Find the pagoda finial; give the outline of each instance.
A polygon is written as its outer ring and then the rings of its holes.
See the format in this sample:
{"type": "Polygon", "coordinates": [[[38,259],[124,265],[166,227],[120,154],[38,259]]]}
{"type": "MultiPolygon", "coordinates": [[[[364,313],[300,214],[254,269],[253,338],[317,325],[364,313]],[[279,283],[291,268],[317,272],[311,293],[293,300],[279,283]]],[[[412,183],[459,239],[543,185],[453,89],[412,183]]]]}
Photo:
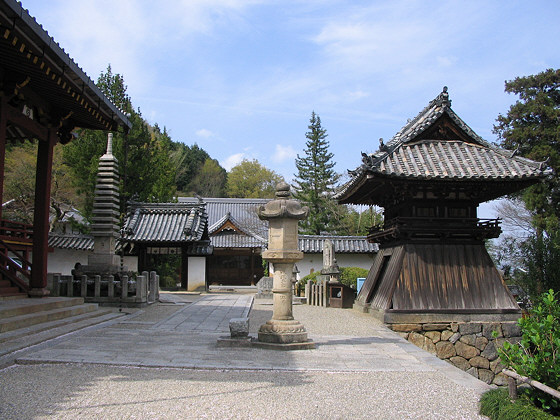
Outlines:
{"type": "Polygon", "coordinates": [[[110,132],[108,134],[108,138],[106,155],[112,156],[113,154],[112,150],[113,134],[114,133],[110,132]]]}

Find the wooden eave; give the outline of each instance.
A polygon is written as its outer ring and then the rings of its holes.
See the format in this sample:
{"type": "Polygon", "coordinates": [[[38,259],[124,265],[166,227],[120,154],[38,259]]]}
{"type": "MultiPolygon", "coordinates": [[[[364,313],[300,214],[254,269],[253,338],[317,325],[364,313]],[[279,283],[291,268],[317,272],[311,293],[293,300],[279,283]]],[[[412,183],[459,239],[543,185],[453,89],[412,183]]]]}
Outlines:
{"type": "MultiPolygon", "coordinates": [[[[0,5],[0,71],[4,84],[2,88],[4,95],[17,96],[18,92],[24,95],[23,104],[34,108],[35,118],[46,114],[55,126],[66,120],[74,127],[115,131],[119,125],[129,129],[132,125],[123,112],[107,99],[95,84],[33,18],[29,14],[20,4],[13,0],[1,0],[0,5]],[[35,96],[40,92],[40,98],[35,96]]],[[[41,137],[29,131],[25,134],[37,138],[41,137]]]]}

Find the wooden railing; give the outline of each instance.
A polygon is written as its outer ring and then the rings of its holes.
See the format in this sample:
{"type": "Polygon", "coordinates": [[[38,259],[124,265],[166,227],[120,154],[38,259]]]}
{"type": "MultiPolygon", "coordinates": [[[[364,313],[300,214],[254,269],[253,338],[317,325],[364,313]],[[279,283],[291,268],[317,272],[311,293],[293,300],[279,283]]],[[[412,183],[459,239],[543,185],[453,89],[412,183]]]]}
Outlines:
{"type": "Polygon", "coordinates": [[[482,239],[498,237],[501,232],[500,223],[501,219],[458,218],[420,217],[396,217],[386,221],[382,227],[378,226],[371,228],[368,235],[368,240],[376,242],[385,242],[404,237],[415,238],[432,238],[446,237],[448,238],[459,237],[463,238],[470,237],[482,239]]]}
{"type": "Polygon", "coordinates": [[[0,219],[0,238],[7,240],[20,242],[28,244],[32,244],[33,238],[33,225],[2,219],[0,219]]]}
{"type": "Polygon", "coordinates": [[[31,263],[24,256],[14,249],[11,245],[0,239],[0,271],[4,278],[8,279],[11,283],[19,288],[23,291],[28,291],[31,277],[31,263]],[[7,256],[9,251],[14,257],[7,256]],[[16,262],[16,257],[20,263],[16,262]]]}
{"type": "Polygon", "coordinates": [[[516,381],[527,384],[534,388],[538,389],[550,395],[555,398],[560,400],[560,391],[527,377],[518,374],[517,372],[505,369],[501,372],[508,376],[508,383],[509,395],[512,400],[517,400],[517,385],[516,381]]]}

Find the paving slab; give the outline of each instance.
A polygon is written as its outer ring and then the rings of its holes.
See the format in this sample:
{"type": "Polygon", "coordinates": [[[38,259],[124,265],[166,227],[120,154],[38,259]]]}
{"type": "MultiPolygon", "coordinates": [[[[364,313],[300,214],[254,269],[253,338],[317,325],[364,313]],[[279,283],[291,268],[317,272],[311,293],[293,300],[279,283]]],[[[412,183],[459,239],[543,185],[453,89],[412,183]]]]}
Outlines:
{"type": "MultiPolygon", "coordinates": [[[[350,310],[312,307],[305,305],[294,306],[294,316],[306,326],[310,337],[316,344],[316,349],[285,352],[265,349],[217,347],[217,339],[229,333],[229,319],[250,315],[250,331],[255,331],[259,324],[270,318],[272,307],[253,303],[253,296],[241,294],[216,294],[212,293],[165,311],[156,307],[132,314],[131,318],[69,337],[40,350],[21,356],[12,371],[0,371],[0,380],[12,381],[24,372],[48,372],[52,364],[65,372],[79,370],[82,363],[92,368],[92,372],[126,372],[124,382],[136,382],[136,376],[143,377],[146,369],[159,378],[161,370],[170,369],[169,377],[186,377],[219,382],[221,387],[227,388],[231,381],[237,384],[232,392],[249,393],[253,382],[265,381],[263,386],[274,387],[264,378],[272,378],[295,388],[286,393],[286,398],[295,399],[294,392],[315,392],[323,381],[329,389],[338,381],[362,381],[362,388],[355,383],[347,388],[342,388],[328,398],[343,397],[344,415],[335,411],[326,412],[315,403],[321,397],[308,395],[305,411],[297,417],[295,411],[277,412],[275,416],[267,416],[268,409],[250,410],[242,415],[233,410],[226,418],[347,418],[347,414],[356,411],[350,404],[352,400],[360,407],[360,395],[367,394],[368,403],[385,404],[379,395],[391,394],[386,403],[388,407],[399,398],[394,392],[401,393],[403,407],[411,406],[409,399],[415,393],[418,400],[429,399],[433,405],[432,411],[406,409],[401,413],[397,407],[384,413],[398,413],[399,417],[375,416],[376,408],[369,412],[364,408],[356,418],[478,418],[476,404],[481,393],[489,389],[487,385],[408,342],[367,315],[350,310]],[[457,406],[463,405],[469,409],[450,410],[450,405],[457,406]],[[401,388],[404,380],[412,388],[404,392],[401,388]],[[447,394],[450,389],[455,391],[453,403],[447,394]],[[421,383],[430,384],[424,389],[418,388],[421,383]],[[306,378],[301,385],[296,378],[306,378]],[[197,373],[187,374],[183,370],[191,370],[197,373]]],[[[101,373],[101,380],[90,386],[95,388],[112,379],[101,373]]],[[[230,399],[220,395],[217,401],[218,406],[230,399]]],[[[147,408],[151,403],[141,398],[139,404],[147,408]]],[[[218,418],[213,409],[209,409],[210,418],[218,418]]],[[[72,411],[65,411],[69,418],[74,418],[72,411]]],[[[107,408],[102,414],[115,413],[107,408]]],[[[190,389],[191,383],[181,386],[190,389]]],[[[205,382],[204,389],[211,385],[205,382]]]]}

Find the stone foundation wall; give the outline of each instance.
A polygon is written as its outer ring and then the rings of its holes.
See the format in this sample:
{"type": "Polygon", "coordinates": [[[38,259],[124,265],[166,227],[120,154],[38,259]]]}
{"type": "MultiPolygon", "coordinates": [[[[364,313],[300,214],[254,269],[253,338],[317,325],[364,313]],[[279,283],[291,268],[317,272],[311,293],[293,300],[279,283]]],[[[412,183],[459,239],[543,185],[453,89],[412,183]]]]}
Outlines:
{"type": "Polygon", "coordinates": [[[435,323],[413,324],[392,324],[387,326],[412,343],[463,370],[488,384],[507,385],[507,377],[501,372],[504,367],[500,363],[497,351],[505,341],[516,343],[521,340],[521,330],[516,322],[499,322],[491,323],[470,322],[466,323],[435,323]],[[493,331],[498,333],[495,339],[493,331]]]}

